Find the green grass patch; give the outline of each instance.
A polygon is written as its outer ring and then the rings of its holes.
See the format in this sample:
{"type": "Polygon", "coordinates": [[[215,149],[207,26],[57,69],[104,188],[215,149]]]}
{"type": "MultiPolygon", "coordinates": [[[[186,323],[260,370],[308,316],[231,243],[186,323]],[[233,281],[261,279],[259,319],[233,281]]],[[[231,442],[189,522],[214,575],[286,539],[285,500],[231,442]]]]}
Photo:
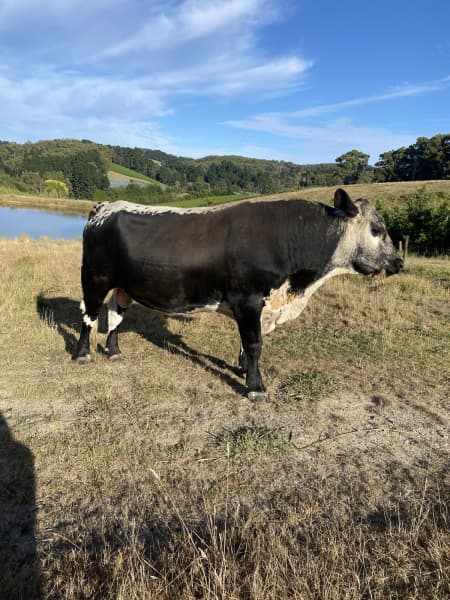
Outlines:
{"type": "Polygon", "coordinates": [[[446,289],[450,289],[450,261],[448,268],[441,266],[415,265],[407,266],[406,272],[414,275],[418,275],[439,284],[446,289]]]}
{"type": "Polygon", "coordinates": [[[279,387],[279,391],[288,396],[288,398],[296,400],[316,400],[324,396],[332,390],[336,380],[332,377],[316,371],[309,371],[305,372],[299,371],[293,371],[283,378],[279,387]]]}
{"type": "Polygon", "coordinates": [[[141,180],[150,184],[160,185],[160,183],[154,179],[151,178],[131,169],[127,168],[115,163],[111,163],[111,171],[118,174],[135,179],[141,180]]]}
{"type": "Polygon", "coordinates": [[[241,427],[235,430],[226,430],[218,434],[213,436],[213,445],[224,451],[227,456],[233,457],[252,454],[270,454],[286,452],[291,447],[290,442],[282,431],[275,429],[270,429],[263,427],[241,427]]]}

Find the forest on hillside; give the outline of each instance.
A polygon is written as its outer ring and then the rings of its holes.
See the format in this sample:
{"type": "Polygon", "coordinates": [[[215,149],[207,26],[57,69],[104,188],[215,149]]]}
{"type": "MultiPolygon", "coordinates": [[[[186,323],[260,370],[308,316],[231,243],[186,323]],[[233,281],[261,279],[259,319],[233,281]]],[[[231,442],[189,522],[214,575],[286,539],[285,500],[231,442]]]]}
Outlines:
{"type": "Polygon", "coordinates": [[[430,138],[420,137],[413,145],[382,153],[374,166],[369,164],[369,155],[354,149],[336,158],[334,163],[300,165],[291,162],[255,159],[237,156],[211,156],[199,159],[175,156],[158,150],[102,145],[86,140],[55,140],[21,144],[0,140],[0,189],[39,194],[68,195],[75,198],[102,199],[120,197],[143,202],[160,202],[176,197],[246,193],[258,194],[275,193],[309,187],[359,183],[438,179],[450,178],[450,134],[438,134],[430,138]],[[164,188],[151,184],[144,188],[133,185],[120,190],[110,190],[107,172],[113,163],[129,168],[164,184],[164,188]]]}

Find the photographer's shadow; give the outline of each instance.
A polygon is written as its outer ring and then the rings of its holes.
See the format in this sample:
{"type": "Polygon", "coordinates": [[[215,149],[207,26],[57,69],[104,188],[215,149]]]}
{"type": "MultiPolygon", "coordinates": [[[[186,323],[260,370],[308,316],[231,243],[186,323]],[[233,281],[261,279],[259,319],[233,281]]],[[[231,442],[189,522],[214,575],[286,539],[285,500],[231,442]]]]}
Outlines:
{"type": "Polygon", "coordinates": [[[20,599],[37,600],[41,597],[39,567],[36,550],[35,527],[36,504],[35,493],[34,456],[28,447],[14,439],[2,414],[0,412],[0,598],[11,600],[20,599]]]}
{"type": "MultiPolygon", "coordinates": [[[[158,313],[147,309],[138,304],[133,304],[127,311],[119,330],[119,339],[121,333],[132,332],[138,333],[147,341],[163,349],[170,349],[171,353],[181,355],[192,362],[201,366],[225,382],[236,392],[240,394],[246,394],[246,388],[237,377],[238,369],[228,364],[224,361],[214,356],[200,352],[186,344],[180,334],[175,334],[168,329],[165,318],[158,313]]],[[[47,298],[41,295],[36,299],[36,306],[39,316],[58,332],[64,339],[66,352],[73,356],[75,355],[81,320],[81,315],[78,301],[65,297],[47,298]]],[[[105,306],[99,315],[99,333],[106,334],[107,328],[105,306]]],[[[189,320],[193,317],[185,316],[174,316],[173,318],[184,320],[189,320]]],[[[100,351],[105,351],[100,346],[100,351]]]]}

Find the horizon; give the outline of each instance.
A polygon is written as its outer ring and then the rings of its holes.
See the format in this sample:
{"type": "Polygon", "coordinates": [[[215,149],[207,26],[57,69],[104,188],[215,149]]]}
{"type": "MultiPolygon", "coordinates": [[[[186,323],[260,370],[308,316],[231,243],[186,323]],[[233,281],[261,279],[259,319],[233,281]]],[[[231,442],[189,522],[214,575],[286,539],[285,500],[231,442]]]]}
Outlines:
{"type": "Polygon", "coordinates": [[[450,129],[450,43],[446,26],[450,18],[450,4],[437,0],[432,10],[420,3],[380,0],[375,8],[350,0],[342,7],[331,3],[325,8],[310,0],[297,3],[290,0],[157,0],[144,6],[136,0],[68,0],[62,5],[42,5],[36,0],[6,0],[0,8],[0,49],[3,60],[0,69],[0,139],[21,143],[58,139],[91,140],[99,144],[156,149],[169,154],[196,159],[211,156],[234,156],[308,164],[330,163],[349,150],[356,149],[370,155],[369,164],[374,165],[381,153],[413,144],[418,137],[431,137],[450,129]]]}

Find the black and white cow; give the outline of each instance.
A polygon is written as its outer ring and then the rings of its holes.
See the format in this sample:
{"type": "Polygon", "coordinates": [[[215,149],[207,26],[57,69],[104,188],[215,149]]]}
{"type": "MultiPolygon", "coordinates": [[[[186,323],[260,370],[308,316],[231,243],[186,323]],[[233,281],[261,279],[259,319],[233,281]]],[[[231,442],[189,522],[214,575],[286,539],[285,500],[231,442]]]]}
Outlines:
{"type": "Polygon", "coordinates": [[[167,314],[186,313],[198,310],[211,310],[226,313],[236,319],[241,339],[240,368],[245,373],[249,397],[256,398],[265,391],[258,365],[262,344],[262,335],[270,333],[280,324],[297,317],[302,311],[311,295],[329,278],[344,273],[376,274],[384,270],[389,275],[399,272],[403,265],[387,232],[382,218],[365,198],[353,202],[344,190],[337,189],[333,207],[324,204],[294,199],[278,201],[251,201],[213,208],[182,209],[167,207],[150,207],[121,201],[95,205],[84,230],[81,278],[84,296],[81,305],[83,320],[76,356],[81,364],[89,358],[89,337],[106,294],[114,289],[108,304],[108,325],[107,350],[111,358],[119,355],[118,327],[129,304],[134,300],[147,307],[167,314]]]}

